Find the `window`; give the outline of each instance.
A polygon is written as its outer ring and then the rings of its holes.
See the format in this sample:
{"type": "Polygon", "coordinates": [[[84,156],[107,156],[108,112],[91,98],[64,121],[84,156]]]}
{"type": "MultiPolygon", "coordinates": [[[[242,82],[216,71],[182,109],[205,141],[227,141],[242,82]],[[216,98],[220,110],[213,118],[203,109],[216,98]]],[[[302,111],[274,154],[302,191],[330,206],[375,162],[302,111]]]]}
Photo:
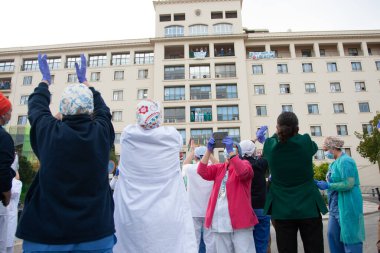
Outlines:
{"type": "Polygon", "coordinates": [[[184,129],[178,129],[176,130],[180,133],[181,137],[182,135],[183,145],[186,145],[186,130],[184,129]]]}
{"type": "Polygon", "coordinates": [[[277,67],[278,73],[288,73],[288,71],[287,64],[277,64],[277,67]]]}
{"type": "Polygon", "coordinates": [[[256,106],[256,110],[257,116],[267,116],[267,110],[266,106],[256,106]]]}
{"type": "Polygon", "coordinates": [[[121,122],[122,120],[122,111],[113,111],[112,114],[112,121],[115,122],[121,122]]]}
{"type": "Polygon", "coordinates": [[[223,12],[219,11],[220,12],[211,12],[211,19],[223,19],[223,12]]]}
{"type": "Polygon", "coordinates": [[[97,82],[100,81],[100,72],[91,72],[90,80],[93,82],[97,82]]]}
{"type": "Polygon", "coordinates": [[[310,126],[311,137],[312,136],[322,136],[321,126],[310,126]]]}
{"type": "Polygon", "coordinates": [[[50,58],[52,59],[47,59],[47,60],[50,70],[59,69],[60,67],[61,62],[61,58],[50,58]]]}
{"type": "Polygon", "coordinates": [[[225,64],[221,65],[215,65],[215,77],[218,78],[235,77],[236,77],[236,68],[235,64],[225,64]]]}
{"type": "Polygon", "coordinates": [[[199,122],[212,121],[212,107],[210,106],[208,107],[191,107],[190,110],[190,122],[199,122]]]}
{"type": "Polygon", "coordinates": [[[292,105],[282,105],[282,112],[293,112],[293,108],[292,105]]]}
{"type": "Polygon", "coordinates": [[[190,134],[191,132],[191,137],[194,141],[195,145],[207,145],[208,140],[209,140],[212,135],[212,129],[191,129],[190,134]]]}
{"type": "Polygon", "coordinates": [[[356,48],[348,48],[348,52],[349,56],[358,56],[358,49],[356,48]]]}
{"type": "Polygon", "coordinates": [[[301,49],[302,57],[311,57],[312,56],[311,51],[310,49],[303,49],[302,51],[301,49]]]}
{"type": "Polygon", "coordinates": [[[138,89],[137,98],[138,99],[147,99],[148,97],[148,89],[138,89]]]}
{"type": "Polygon", "coordinates": [[[160,22],[166,22],[171,21],[171,14],[164,14],[160,15],[160,22]]]}
{"type": "Polygon", "coordinates": [[[283,94],[289,94],[290,92],[290,85],[288,84],[280,84],[280,93],[283,94]]]}
{"type": "Polygon", "coordinates": [[[321,160],[325,159],[324,152],[324,150],[320,149],[319,148],[314,156],[314,159],[317,160],[321,160]]]}
{"type": "Polygon", "coordinates": [[[344,113],[344,104],[342,103],[334,103],[333,106],[334,113],[344,113]]]}
{"type": "Polygon", "coordinates": [[[208,33],[208,27],[207,25],[203,25],[199,24],[200,25],[195,25],[189,26],[189,35],[195,36],[202,35],[207,35],[208,33]]]}
{"type": "Polygon", "coordinates": [[[308,113],[311,114],[319,114],[319,111],[318,104],[308,104],[308,113]]]}
{"type": "Polygon", "coordinates": [[[114,74],[114,80],[123,80],[124,78],[124,71],[115,71],[114,74]]]}
{"type": "Polygon", "coordinates": [[[351,149],[349,148],[343,148],[343,152],[347,154],[349,156],[351,156],[351,149]]]}
{"type": "Polygon", "coordinates": [[[174,14],[174,21],[184,21],[185,19],[185,14],[183,13],[179,13],[181,14],[174,14]]]}
{"type": "Polygon", "coordinates": [[[217,109],[217,117],[218,121],[226,121],[239,120],[239,113],[238,106],[218,106],[217,109]]]}
{"type": "Polygon", "coordinates": [[[32,76],[24,76],[23,79],[23,85],[31,85],[32,83],[32,76]]]}
{"type": "Polygon", "coordinates": [[[263,69],[262,65],[252,65],[253,74],[263,74],[263,69]]]}
{"type": "Polygon", "coordinates": [[[309,72],[313,72],[312,63],[304,63],[302,64],[303,72],[305,73],[309,72]]]}
{"type": "Polygon", "coordinates": [[[111,100],[116,101],[122,101],[123,99],[123,91],[121,90],[115,90],[117,91],[113,91],[113,99],[111,100]]]}
{"type": "Polygon", "coordinates": [[[227,11],[226,10],[225,15],[227,19],[232,18],[237,18],[237,11],[227,11]]]}
{"type": "Polygon", "coordinates": [[[105,66],[106,64],[107,59],[106,55],[91,55],[93,56],[89,56],[89,67],[98,67],[105,66]]]}
{"type": "MultiPolygon", "coordinates": [[[[379,72],[380,68],[380,61],[376,61],[375,64],[376,64],[376,68],[379,72]]],[[[0,68],[1,70],[1,66],[0,68]]]]}
{"type": "Polygon", "coordinates": [[[55,82],[55,75],[51,75],[51,84],[54,84],[55,82]]]}
{"type": "Polygon", "coordinates": [[[211,86],[209,85],[203,85],[201,86],[191,86],[190,89],[190,99],[193,100],[210,99],[211,97],[211,86]]]}
{"type": "Polygon", "coordinates": [[[213,25],[214,33],[215,34],[232,34],[232,24],[224,23],[220,23],[222,24],[217,24],[213,25]]]}
{"type": "Polygon", "coordinates": [[[21,126],[25,126],[27,124],[28,118],[27,120],[27,115],[22,115],[18,116],[18,118],[17,125],[21,126]]]}
{"type": "Polygon", "coordinates": [[[78,63],[79,67],[81,63],[81,59],[80,56],[69,56],[71,57],[67,57],[66,67],[69,68],[75,68],[75,63],[78,63]]]}
{"type": "Polygon", "coordinates": [[[25,96],[21,96],[20,101],[20,105],[27,105],[29,96],[27,95],[23,95],[25,96]]]}
{"type": "Polygon", "coordinates": [[[0,62],[0,72],[9,72],[14,71],[14,61],[4,61],[0,62]]]}
{"type": "Polygon", "coordinates": [[[373,126],[370,124],[362,124],[363,133],[366,134],[371,135],[373,131],[373,126]]]}
{"type": "Polygon", "coordinates": [[[367,102],[360,102],[359,105],[359,111],[362,112],[370,112],[369,103],[367,102]]]}
{"type": "Polygon", "coordinates": [[[226,132],[228,133],[228,137],[229,135],[233,140],[234,141],[239,143],[241,139],[240,136],[240,128],[220,128],[219,127],[218,132],[226,132]]]}
{"type": "Polygon", "coordinates": [[[179,37],[184,36],[184,27],[182,26],[167,26],[169,27],[165,27],[165,37],[179,37]]]}
{"type": "Polygon", "coordinates": [[[206,78],[210,78],[210,66],[206,66],[207,65],[203,66],[190,66],[190,79],[197,79],[206,78]]]}
{"type": "Polygon", "coordinates": [[[320,52],[320,56],[323,56],[321,57],[326,56],[325,49],[321,49],[319,50],[320,52]]]}
{"type": "Polygon", "coordinates": [[[328,72],[337,72],[337,64],[335,63],[327,63],[327,68],[328,72]]]}
{"type": "Polygon", "coordinates": [[[219,99],[230,99],[237,98],[238,96],[237,89],[237,85],[235,84],[225,84],[221,85],[216,85],[216,98],[219,99]]]}
{"type": "Polygon", "coordinates": [[[332,82],[334,83],[330,83],[330,91],[333,92],[341,92],[341,87],[339,82],[332,82]]]}
{"type": "Polygon", "coordinates": [[[263,85],[254,85],[254,91],[256,95],[261,95],[265,94],[265,86],[263,85]]]}
{"type": "Polygon", "coordinates": [[[362,69],[361,62],[351,62],[352,70],[353,71],[362,71],[362,69]]]}
{"type": "Polygon", "coordinates": [[[178,108],[165,108],[164,111],[164,122],[167,123],[178,123],[185,122],[185,109],[184,107],[180,107],[178,108]]]}
{"type": "Polygon", "coordinates": [[[138,79],[147,79],[148,77],[148,69],[142,69],[138,70],[138,79]]]}
{"type": "Polygon", "coordinates": [[[121,133],[115,133],[115,137],[114,142],[115,146],[117,144],[120,144],[121,133]]]}
{"type": "Polygon", "coordinates": [[[305,92],[308,93],[314,93],[316,92],[316,88],[315,83],[305,83],[305,92]]]}
{"type": "Polygon", "coordinates": [[[348,135],[347,129],[347,125],[338,125],[336,126],[337,130],[337,135],[341,136],[345,136],[348,135]]]}
{"type": "Polygon", "coordinates": [[[120,53],[118,54],[112,54],[112,57],[111,64],[114,66],[126,65],[130,63],[130,54],[128,53],[120,53]]]}
{"type": "Polygon", "coordinates": [[[3,79],[1,80],[0,78],[0,90],[7,90],[11,89],[11,78],[9,79],[3,79]]]}
{"type": "Polygon", "coordinates": [[[366,91],[366,87],[365,82],[355,82],[355,91],[359,92],[362,91],[366,91]]]}
{"type": "Polygon", "coordinates": [[[165,87],[164,90],[164,100],[167,101],[181,100],[185,100],[185,88],[182,86],[178,87],[165,87]]]}
{"type": "Polygon", "coordinates": [[[136,52],[135,55],[135,64],[153,64],[154,60],[154,53],[152,52],[136,52]]]}
{"type": "Polygon", "coordinates": [[[39,69],[38,60],[36,59],[33,59],[29,60],[24,60],[22,68],[22,70],[26,71],[30,71],[37,70],[39,69]]]}
{"type": "Polygon", "coordinates": [[[181,79],[185,79],[185,70],[184,66],[165,66],[164,69],[164,80],[170,80],[181,79]]]}
{"type": "Polygon", "coordinates": [[[77,83],[78,81],[77,75],[75,74],[68,74],[68,77],[67,82],[70,83],[77,83]]]}

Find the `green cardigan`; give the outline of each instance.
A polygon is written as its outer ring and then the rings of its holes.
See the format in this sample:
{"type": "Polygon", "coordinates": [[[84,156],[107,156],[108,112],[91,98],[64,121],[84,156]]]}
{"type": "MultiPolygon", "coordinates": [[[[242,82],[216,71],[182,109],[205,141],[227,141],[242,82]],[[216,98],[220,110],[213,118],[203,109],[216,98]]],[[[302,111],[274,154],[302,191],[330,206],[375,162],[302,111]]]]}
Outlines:
{"type": "Polygon", "coordinates": [[[313,179],[313,170],[312,159],[318,148],[315,142],[313,142],[308,134],[302,135],[298,134],[290,138],[284,143],[280,143],[276,134],[265,141],[263,152],[265,158],[268,162],[271,175],[271,182],[264,209],[266,214],[271,214],[273,219],[280,219],[284,220],[295,219],[302,219],[319,217],[321,211],[324,215],[328,211],[321,195],[313,179]]]}

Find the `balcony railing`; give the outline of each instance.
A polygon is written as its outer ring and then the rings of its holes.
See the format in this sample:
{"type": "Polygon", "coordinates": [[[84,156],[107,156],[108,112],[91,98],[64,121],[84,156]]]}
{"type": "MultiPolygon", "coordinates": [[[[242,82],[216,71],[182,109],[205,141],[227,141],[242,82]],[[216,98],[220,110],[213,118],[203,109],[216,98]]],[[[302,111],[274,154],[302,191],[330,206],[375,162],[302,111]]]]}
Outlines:
{"type": "Polygon", "coordinates": [[[206,92],[191,92],[190,94],[191,100],[196,100],[209,99],[211,98],[211,94],[209,93],[212,93],[208,91],[206,92]]]}
{"type": "Polygon", "coordinates": [[[218,92],[216,93],[216,97],[217,99],[232,98],[237,98],[237,92],[218,92]]]}
{"type": "Polygon", "coordinates": [[[15,66],[13,65],[9,66],[0,66],[0,72],[14,72],[15,66]]]}
{"type": "Polygon", "coordinates": [[[236,71],[225,71],[221,72],[216,72],[215,75],[216,78],[221,78],[232,77],[236,77],[236,71]]]}
{"type": "Polygon", "coordinates": [[[212,121],[212,114],[208,113],[201,113],[197,115],[191,115],[190,120],[192,122],[207,122],[212,121]]]}
{"type": "Polygon", "coordinates": [[[184,116],[182,117],[169,117],[165,116],[164,119],[164,123],[183,123],[185,122],[185,118],[184,116]]]}
{"type": "Polygon", "coordinates": [[[208,73],[202,73],[198,74],[192,74],[190,75],[190,79],[197,79],[210,78],[210,74],[208,73]]]}
{"type": "Polygon", "coordinates": [[[185,77],[185,73],[183,72],[179,72],[181,73],[165,73],[164,76],[164,80],[169,80],[184,79],[185,77]]]}

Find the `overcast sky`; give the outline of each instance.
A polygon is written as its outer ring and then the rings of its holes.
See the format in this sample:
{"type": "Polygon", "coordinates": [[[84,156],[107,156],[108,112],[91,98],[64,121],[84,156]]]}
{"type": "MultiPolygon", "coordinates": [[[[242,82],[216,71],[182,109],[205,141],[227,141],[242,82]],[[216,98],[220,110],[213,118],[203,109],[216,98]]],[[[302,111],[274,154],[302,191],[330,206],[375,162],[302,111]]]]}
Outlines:
{"type": "MultiPolygon", "coordinates": [[[[9,47],[68,43],[124,39],[137,39],[154,37],[154,9],[152,0],[105,0],[101,1],[79,0],[0,0],[1,19],[0,38],[0,48],[9,47]]],[[[271,32],[284,32],[290,29],[294,31],[341,30],[357,30],[380,29],[380,0],[243,0],[243,26],[252,29],[267,29],[271,32]]]]}

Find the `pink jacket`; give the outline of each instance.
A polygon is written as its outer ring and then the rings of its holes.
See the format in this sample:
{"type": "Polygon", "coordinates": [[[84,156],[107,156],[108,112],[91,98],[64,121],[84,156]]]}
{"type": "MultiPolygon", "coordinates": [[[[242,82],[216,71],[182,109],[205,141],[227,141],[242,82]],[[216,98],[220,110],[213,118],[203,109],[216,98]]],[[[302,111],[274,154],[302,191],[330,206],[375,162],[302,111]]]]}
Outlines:
{"type": "Polygon", "coordinates": [[[214,181],[214,185],[210,197],[206,213],[205,222],[206,228],[210,228],[218,196],[219,190],[228,166],[228,179],[226,184],[228,205],[229,212],[233,229],[243,229],[252,227],[258,223],[257,218],[253,211],[251,204],[251,183],[254,173],[250,163],[248,161],[242,160],[237,156],[234,156],[228,163],[211,165],[209,166],[200,162],[197,171],[202,178],[209,181],[214,181]]]}

